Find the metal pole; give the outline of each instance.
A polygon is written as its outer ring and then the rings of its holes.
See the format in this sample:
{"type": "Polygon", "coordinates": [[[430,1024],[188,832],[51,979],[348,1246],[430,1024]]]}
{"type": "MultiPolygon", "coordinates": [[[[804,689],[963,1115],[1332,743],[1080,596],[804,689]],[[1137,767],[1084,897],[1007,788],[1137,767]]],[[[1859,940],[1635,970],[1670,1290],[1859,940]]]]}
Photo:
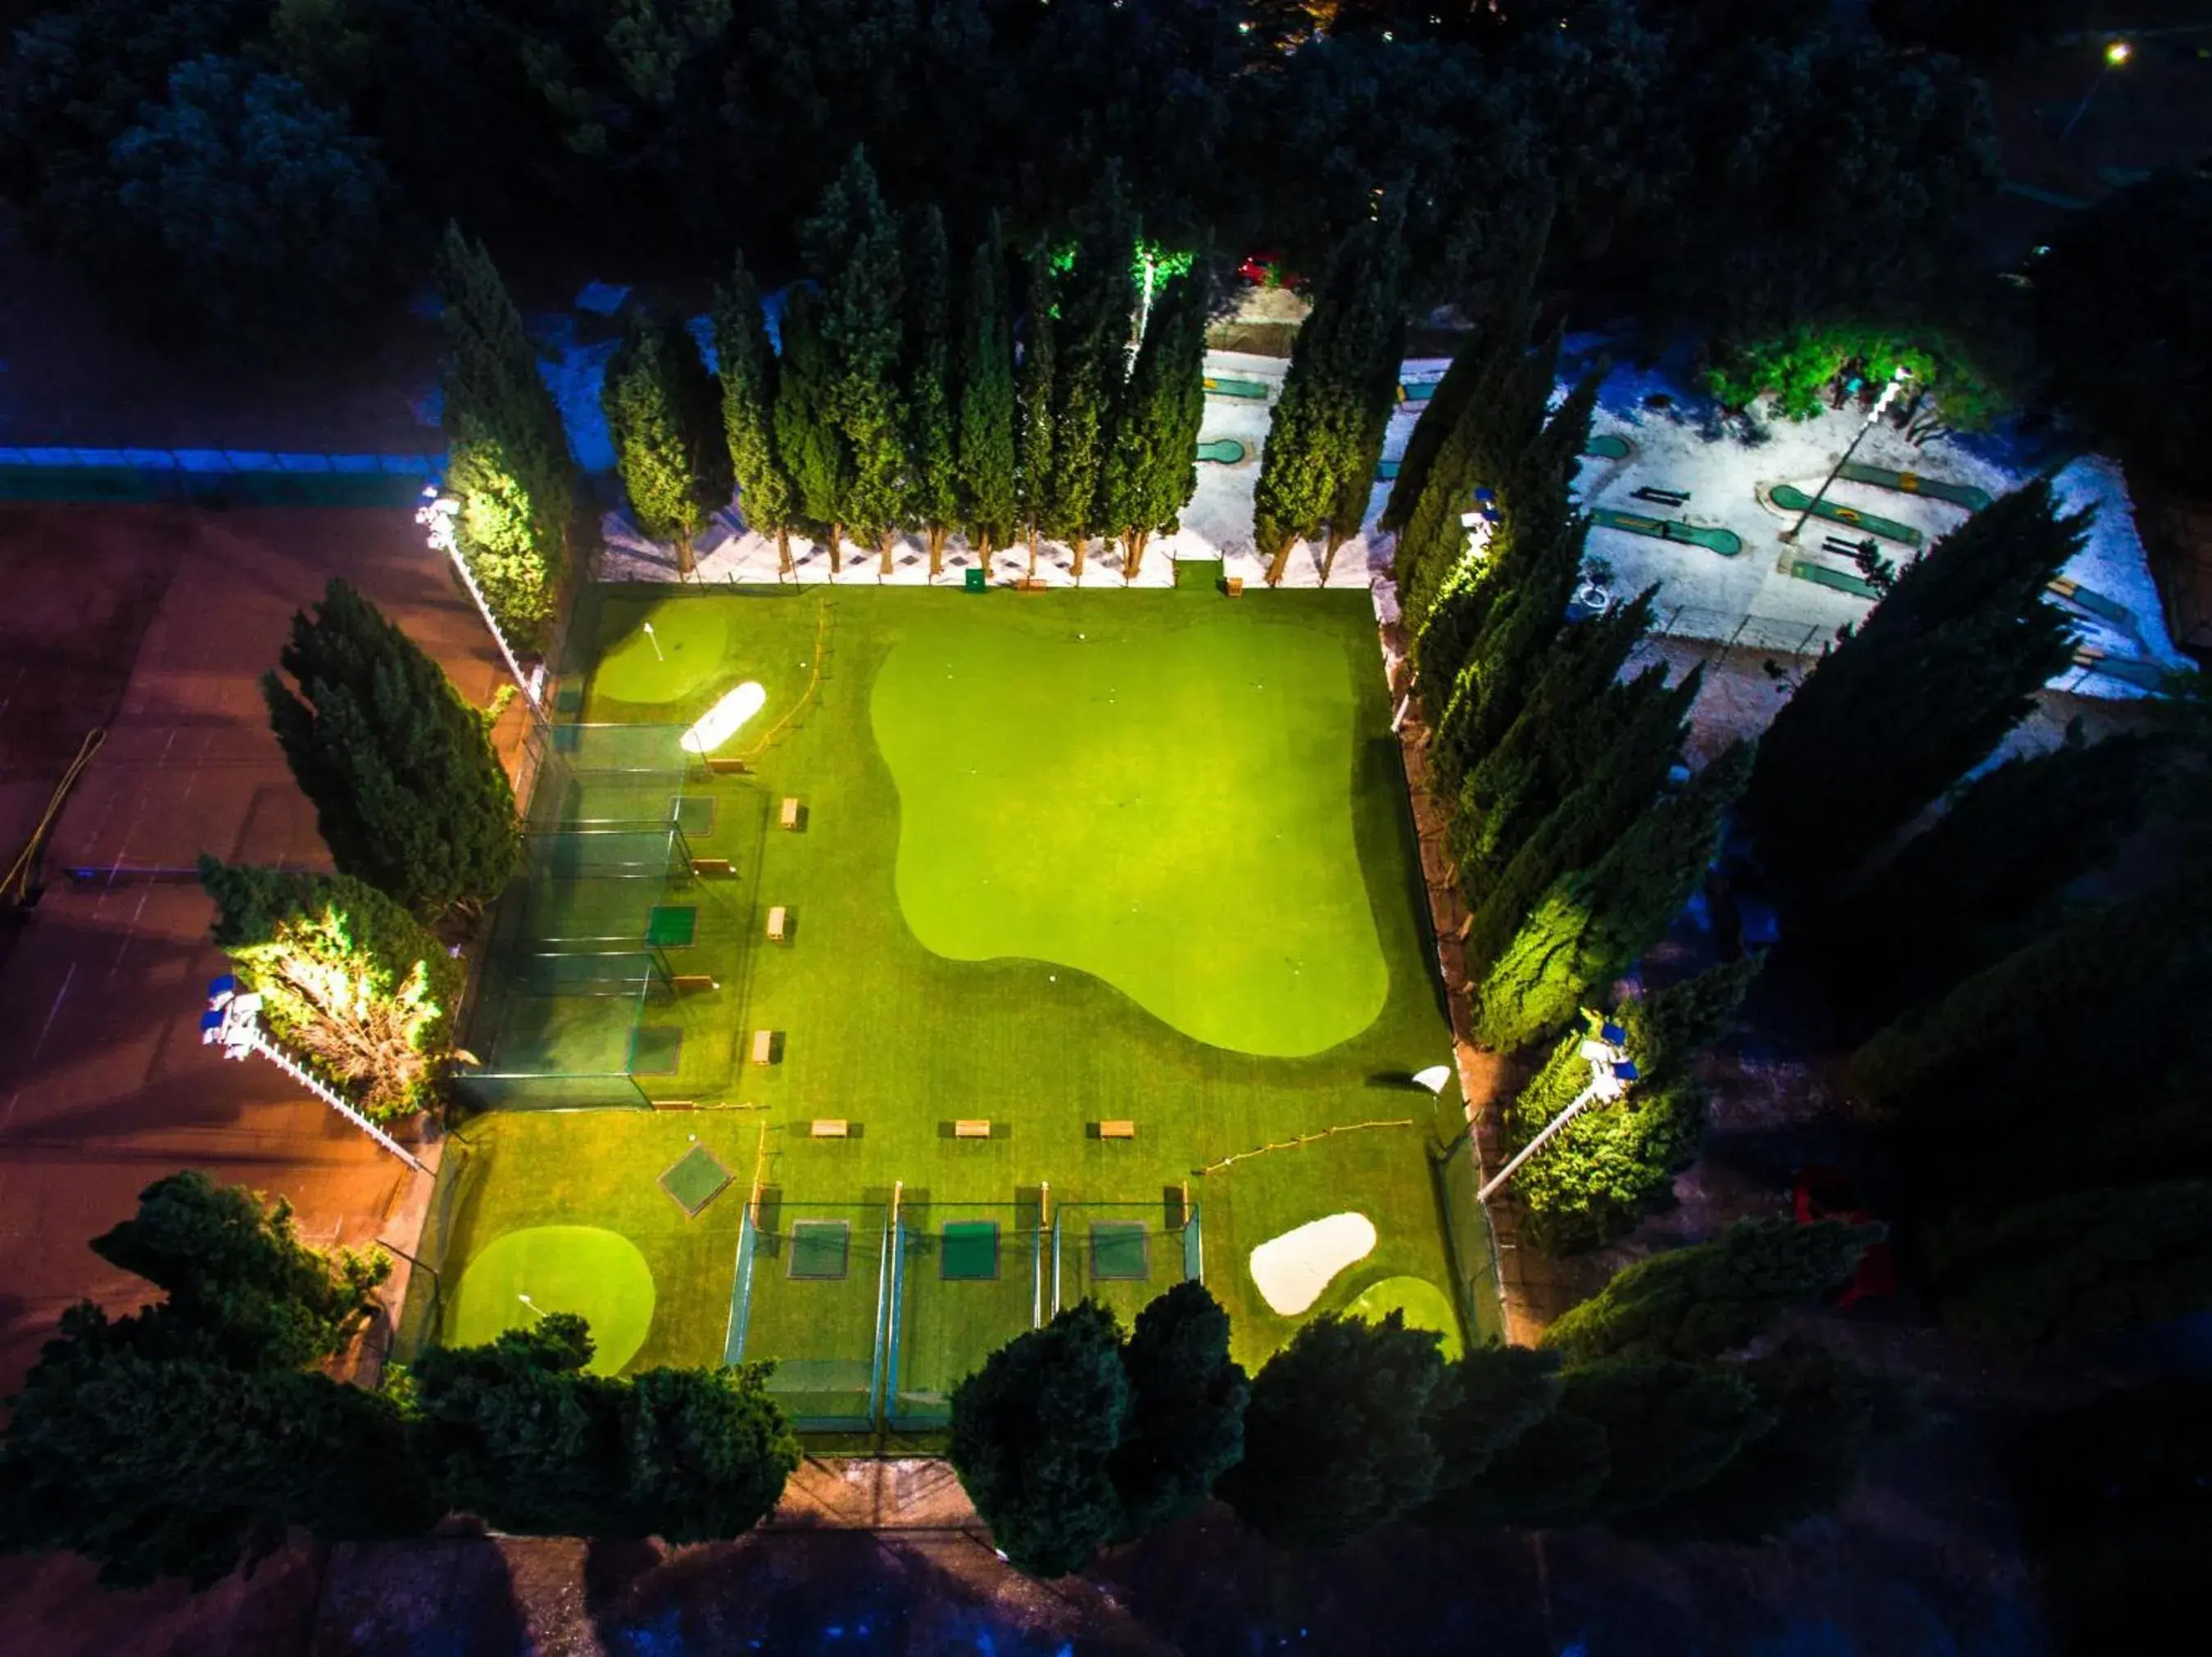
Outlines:
{"type": "Polygon", "coordinates": [[[424,503],[416,512],[416,521],[428,530],[430,547],[447,554],[491,634],[526,705],[542,721],[543,713],[532,683],[525,675],[460,548],[453,521],[460,505],[453,497],[440,494],[434,484],[424,490],[424,503]]]}
{"type": "Polygon", "coordinates": [[[328,1106],[334,1108],[375,1141],[419,1173],[430,1174],[432,1170],[331,1089],[306,1070],[281,1048],[277,1047],[257,1025],[252,1032],[252,1048],[270,1060],[328,1106]]]}
{"type": "Polygon", "coordinates": [[[1803,528],[1867,434],[1880,419],[1911,374],[1901,367],[1898,368],[1863,422],[1862,426],[1791,528],[1781,533],[1781,541],[1794,545],[1803,528]]]}
{"type": "Polygon", "coordinates": [[[1550,1123],[1477,1193],[1477,1201],[1485,1204],[1510,1181],[1512,1174],[1585,1108],[1600,1096],[1600,1084],[1594,1080],[1570,1106],[1550,1123]]]}

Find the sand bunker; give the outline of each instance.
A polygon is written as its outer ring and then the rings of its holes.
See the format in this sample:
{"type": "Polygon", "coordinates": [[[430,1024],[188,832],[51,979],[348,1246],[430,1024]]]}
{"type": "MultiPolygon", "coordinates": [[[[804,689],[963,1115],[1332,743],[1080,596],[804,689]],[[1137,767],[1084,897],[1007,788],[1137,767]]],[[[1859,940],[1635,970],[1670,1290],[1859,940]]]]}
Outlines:
{"type": "Polygon", "coordinates": [[[1310,1308],[1335,1275],[1372,1252],[1378,1239],[1375,1226],[1364,1215],[1344,1211],[1306,1223],[1253,1248],[1249,1262],[1250,1273],[1268,1307],[1280,1315],[1297,1315],[1310,1308]]]}
{"type": "Polygon", "coordinates": [[[766,703],[766,693],[761,683],[747,681],[726,695],[680,738],[680,745],[685,751],[702,755],[709,753],[730,739],[766,703]]]}

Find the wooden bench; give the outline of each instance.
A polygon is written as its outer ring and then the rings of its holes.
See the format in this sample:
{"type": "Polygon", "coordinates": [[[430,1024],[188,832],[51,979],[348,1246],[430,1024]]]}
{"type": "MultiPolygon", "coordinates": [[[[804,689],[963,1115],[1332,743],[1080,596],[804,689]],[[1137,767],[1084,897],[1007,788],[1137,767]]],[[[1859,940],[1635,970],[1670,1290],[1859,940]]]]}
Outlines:
{"type": "Polygon", "coordinates": [[[1106,1120],[1099,1122],[1099,1136],[1102,1139],[1133,1140],[1137,1135],[1134,1121],[1128,1120],[1106,1120]]]}
{"type": "Polygon", "coordinates": [[[811,1136],[815,1138],[846,1138],[849,1137],[849,1121],[846,1119],[814,1119],[811,1126],[811,1136]]]}
{"type": "Polygon", "coordinates": [[[774,906],[769,912],[766,923],[766,937],[769,941],[781,943],[786,941],[787,926],[787,908],[783,906],[774,906]]]}
{"type": "Polygon", "coordinates": [[[720,984],[709,974],[675,974],[671,979],[672,990],[678,994],[716,990],[720,984]]]}
{"type": "Polygon", "coordinates": [[[755,1031],[751,1048],[750,1058],[753,1064],[758,1065],[767,1065],[775,1062],[776,1044],[776,1032],[764,1029],[755,1031]]]}
{"type": "Polygon", "coordinates": [[[992,1125],[988,1119],[963,1119],[954,1123],[954,1138],[990,1138],[992,1125]]]}
{"type": "Polygon", "coordinates": [[[712,774],[746,774],[750,769],[748,762],[741,758],[725,756],[708,756],[705,762],[707,770],[712,774]]]}
{"type": "Polygon", "coordinates": [[[1225,579],[1224,585],[1226,595],[1231,598],[1242,598],[1244,588],[1244,580],[1243,577],[1232,576],[1225,579]]]}
{"type": "Polygon", "coordinates": [[[781,803],[780,819],[781,827],[787,830],[796,829],[799,824],[801,807],[799,799],[796,797],[786,797],[781,803]]]}
{"type": "Polygon", "coordinates": [[[695,877],[715,876],[726,877],[731,874],[732,866],[729,859],[720,858],[694,858],[690,859],[690,871],[695,877]]]}

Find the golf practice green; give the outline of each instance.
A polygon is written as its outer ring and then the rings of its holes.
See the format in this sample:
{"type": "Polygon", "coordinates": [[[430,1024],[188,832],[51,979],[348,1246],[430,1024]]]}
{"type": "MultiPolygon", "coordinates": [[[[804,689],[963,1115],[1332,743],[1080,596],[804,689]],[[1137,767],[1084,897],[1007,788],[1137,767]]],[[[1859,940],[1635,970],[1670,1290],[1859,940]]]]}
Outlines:
{"type": "Polygon", "coordinates": [[[897,786],[901,817],[895,884],[906,920],[924,946],[953,961],[1027,957],[1093,974],[1184,1035],[1228,1049],[1275,1057],[1311,1056],[1359,1034],[1383,1009],[1389,977],[1359,865],[1352,804],[1356,707],[1346,659],[1335,640],[1305,628],[1261,625],[1109,631],[1073,627],[1054,640],[947,614],[912,628],[878,672],[870,707],[874,733],[897,786]]]}
{"type": "Polygon", "coordinates": [[[653,1320],[655,1295],[652,1271],[637,1247],[617,1232],[586,1226],[552,1225],[507,1232],[478,1252],[465,1270],[446,1323],[445,1344],[465,1345],[488,1344],[505,1331],[529,1326],[548,1314],[574,1313],[587,1320],[596,1349],[587,1370],[600,1375],[617,1374],[642,1346],[653,1320]]]}
{"type": "Polygon", "coordinates": [[[728,629],[723,610],[712,604],[662,604],[605,651],[594,673],[593,684],[596,692],[626,703],[656,706],[683,701],[729,671],[724,660],[728,629]],[[650,635],[644,629],[648,620],[653,630],[650,635]]]}

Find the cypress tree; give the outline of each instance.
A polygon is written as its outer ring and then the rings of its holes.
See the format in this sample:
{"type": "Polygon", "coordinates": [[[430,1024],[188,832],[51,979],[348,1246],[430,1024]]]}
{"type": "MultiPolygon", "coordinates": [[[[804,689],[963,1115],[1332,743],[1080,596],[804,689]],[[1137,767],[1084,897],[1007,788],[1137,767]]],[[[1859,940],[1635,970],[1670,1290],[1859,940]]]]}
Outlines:
{"type": "Polygon", "coordinates": [[[455,526],[458,546],[501,627],[523,649],[541,645],[558,604],[576,475],[556,405],[538,370],[538,354],[488,252],[449,222],[441,247],[439,276],[445,302],[440,317],[447,343],[441,376],[441,421],[448,450],[447,485],[461,502],[455,526]]]}
{"type": "Polygon", "coordinates": [[[1202,1284],[1193,1279],[1170,1288],[1140,1311],[1121,1354],[1133,1404],[1111,1460],[1111,1475],[1124,1511],[1116,1539],[1128,1539],[1188,1515],[1203,1504],[1212,1485],[1243,1454],[1243,1421],[1251,1387],[1243,1369],[1229,1357],[1229,1317],[1202,1284]]]}
{"type": "Polygon", "coordinates": [[[836,390],[833,364],[820,332],[818,301],[812,291],[795,283],[788,294],[781,332],[781,346],[774,426],[778,452],[792,479],[795,513],[827,546],[833,576],[840,568],[843,514],[851,489],[854,464],[850,450],[835,419],[836,390]]]}
{"type": "Polygon", "coordinates": [[[1196,486],[1195,447],[1203,414],[1203,364],[1206,299],[1202,278],[1194,272],[1169,280],[1157,297],[1116,419],[1101,480],[1100,524],[1123,541],[1125,580],[1135,579],[1149,536],[1157,531],[1171,531],[1196,486]]]}
{"type": "Polygon", "coordinates": [[[1340,342],[1348,307],[1356,302],[1364,261],[1360,232],[1340,243],[1310,313],[1296,336],[1284,386],[1273,410],[1255,489],[1255,548],[1267,564],[1266,579],[1270,586],[1279,584],[1295,543],[1316,537],[1334,496],[1334,402],[1345,391],[1340,342]]]}
{"type": "Polygon", "coordinates": [[[1048,1325],[1002,1345],[952,1392],[949,1459],[999,1547],[1018,1570],[1052,1579],[1083,1568],[1122,1525],[1122,1509],[1109,1467],[1132,1402],[1112,1313],[1087,1300],[1059,1314],[1048,1325]]]}
{"type": "Polygon", "coordinates": [[[1375,350],[1357,423],[1345,432],[1334,493],[1327,510],[1328,526],[1322,568],[1322,580],[1326,584],[1340,547],[1363,530],[1396,396],[1405,354],[1406,325],[1401,313],[1386,331],[1375,350]]]}
{"type": "Polygon", "coordinates": [[[1470,1532],[1505,1525],[1539,1530],[1582,1522],[1611,1471],[1612,1454],[1605,1425],[1559,1406],[1497,1452],[1480,1473],[1425,1510],[1420,1516],[1430,1526],[1470,1532]]]}
{"type": "Polygon", "coordinates": [[[1587,755],[1556,807],[1526,828],[1501,868],[1492,859],[1464,859],[1456,865],[1461,888],[1474,915],[1463,944],[1469,973],[1487,968],[1551,883],[1573,869],[1591,865],[1650,807],[1682,755],[1692,708],[1701,684],[1701,667],[1670,686],[1659,669],[1649,671],[1607,696],[1595,751],[1587,755]]]}
{"type": "Polygon", "coordinates": [[[1449,1408],[1451,1381],[1434,1332],[1409,1330],[1395,1311],[1378,1325],[1325,1314],[1306,1322],[1256,1376],[1246,1414],[1244,1456],[1221,1480],[1218,1491],[1257,1533],[1280,1546],[1333,1547],[1349,1542],[1428,1501],[1443,1470],[1443,1461],[1429,1435],[1427,1422],[1449,1408]]]}
{"type": "Polygon", "coordinates": [[[951,361],[951,270],[942,215],[933,204],[923,213],[915,246],[908,299],[907,381],[909,450],[913,466],[913,508],[923,531],[931,580],[941,574],[945,541],[961,517],[951,361]]]}
{"type": "Polygon", "coordinates": [[[1115,167],[1110,166],[1077,243],[1074,262],[1059,287],[1054,385],[1054,431],[1045,528],[1071,546],[1073,574],[1081,580],[1090,537],[1099,528],[1100,488],[1107,446],[1123,390],[1135,295],[1132,269],[1136,230],[1115,167]]]}
{"type": "Polygon", "coordinates": [[[1031,258],[1026,301],[1025,343],[1018,381],[1019,440],[1017,497],[1028,547],[1028,578],[1035,579],[1039,543],[1051,513],[1059,394],[1054,315],[1058,287],[1048,250],[1041,246],[1031,258]]]}
{"type": "Polygon", "coordinates": [[[958,473],[968,534],[981,565],[988,570],[993,549],[1009,544],[1017,519],[1013,339],[1005,288],[1006,253],[998,217],[993,214],[984,241],[975,250],[963,313],[959,388],[958,473]]]}
{"type": "Polygon", "coordinates": [[[1653,1256],[1619,1272],[1599,1294],[1553,1321],[1541,1342],[1572,1368],[1611,1359],[1706,1361],[1740,1350],[1765,1331],[1784,1312],[1808,1304],[1850,1279],[1863,1251],[1885,1234],[1879,1225],[1854,1226],[1830,1220],[1804,1225],[1780,1217],[1735,1221],[1712,1241],[1653,1256]]]}
{"type": "Polygon", "coordinates": [[[1492,1344],[1470,1349],[1452,1369],[1452,1386],[1440,1392],[1441,1402],[1430,1417],[1427,1431],[1442,1462],[1437,1496],[1419,1514],[1423,1522],[1452,1525],[1458,1489],[1487,1472],[1500,1455],[1554,1411],[1562,1390],[1558,1355],[1526,1347],[1492,1344]]]}
{"type": "Polygon", "coordinates": [[[839,519],[855,540],[878,545],[882,574],[890,574],[896,533],[911,512],[910,470],[896,385],[902,352],[904,290],[901,241],[897,222],[884,203],[864,152],[857,148],[801,232],[805,257],[822,282],[820,331],[830,370],[831,407],[853,459],[839,519]]]}
{"type": "Polygon", "coordinates": [[[1827,655],[1779,713],[1765,737],[1742,811],[1770,869],[1799,893],[1814,898],[1839,889],[1883,843],[1960,774],[1987,756],[2033,707],[2035,692],[2071,659],[2071,627],[2045,591],[2085,538],[2086,516],[2059,517],[2047,483],[2039,479],[1969,519],[1908,568],[1862,626],[1827,655]]]}
{"type": "Polygon", "coordinates": [[[1458,429],[1501,359],[1518,355],[1525,349],[1534,321],[1533,293],[1549,233],[1551,213],[1548,206],[1524,235],[1519,253],[1502,274],[1483,322],[1465,339],[1416,424],[1381,521],[1382,528],[1402,531],[1411,524],[1415,507],[1428,490],[1432,471],[1451,433],[1458,429]]]}
{"type": "Polygon", "coordinates": [[[386,1120],[430,1106],[440,1071],[451,1054],[453,1021],[464,986],[464,968],[413,915],[380,891],[350,876],[302,873],[222,864],[204,855],[198,865],[201,883],[217,907],[213,938],[237,968],[245,987],[263,996],[263,1017],[271,1029],[373,1119],[386,1120]]]}
{"type": "Polygon", "coordinates": [[[1744,1448],[1771,1425],[1753,1387],[1737,1369],[1643,1357],[1618,1357],[1571,1369],[1566,1372],[1561,1409],[1604,1429],[1609,1453],[1606,1479],[1589,1499],[1585,1516],[1611,1521],[1698,1489],[1729,1466],[1744,1448]]]}
{"type": "Polygon", "coordinates": [[[2143,821],[2160,780],[2166,746],[2154,738],[2126,732],[2092,744],[2083,742],[2077,724],[2057,750],[2001,764],[1966,788],[1936,823],[1907,843],[1889,863],[1826,918],[1821,948],[1833,994],[1866,1014],[1881,1019],[1937,994],[2027,941],[2066,886],[2109,858],[2121,839],[2143,821]]]}
{"type": "Polygon", "coordinates": [[[1753,756],[1741,743],[1717,757],[1685,788],[1644,815],[1589,868],[1564,876],[1554,883],[1488,972],[1479,988],[1474,1017],[1476,1039],[1499,1051],[1514,1049],[1565,1023],[1587,995],[1619,977],[1658,940],[1695,889],[1717,849],[1724,814],[1743,786],[1753,756]]]}
{"type": "Polygon", "coordinates": [[[622,479],[641,528],[650,537],[675,542],[678,573],[689,575],[696,568],[692,543],[716,504],[729,498],[729,454],[719,421],[720,393],[686,326],[678,318],[653,316],[641,308],[631,313],[623,338],[606,371],[601,398],[622,479]]]}
{"type": "Polygon", "coordinates": [[[1734,1373],[1750,1387],[1764,1424],[1711,1479],[1629,1518],[1624,1527],[1637,1534],[1674,1539],[1754,1542],[1774,1538],[1796,1521],[1838,1509],[1856,1486],[1864,1454],[1875,1446],[1904,1442],[1920,1432],[1926,1419],[1916,1389],[1909,1381],[1872,1373],[1821,1347],[1794,1340],[1769,1354],[1735,1367],[1734,1373]]]}
{"type": "Polygon", "coordinates": [[[339,871],[362,878],[410,909],[427,915],[476,908],[498,895],[518,865],[520,844],[514,795],[482,716],[463,701],[436,664],[352,587],[334,578],[313,615],[295,614],[280,665],[300,686],[295,695],[273,671],[261,681],[273,729],[296,780],[316,810],[319,828],[339,871]]]}
{"type": "Polygon", "coordinates": [[[798,510],[797,493],[775,439],[775,411],[778,398],[778,361],[768,339],[763,311],[756,284],[740,254],[735,258],[730,286],[715,291],[714,329],[721,390],[723,432],[738,492],[738,505],[749,526],[775,536],[780,575],[793,574],[789,531],[798,510]]]}

